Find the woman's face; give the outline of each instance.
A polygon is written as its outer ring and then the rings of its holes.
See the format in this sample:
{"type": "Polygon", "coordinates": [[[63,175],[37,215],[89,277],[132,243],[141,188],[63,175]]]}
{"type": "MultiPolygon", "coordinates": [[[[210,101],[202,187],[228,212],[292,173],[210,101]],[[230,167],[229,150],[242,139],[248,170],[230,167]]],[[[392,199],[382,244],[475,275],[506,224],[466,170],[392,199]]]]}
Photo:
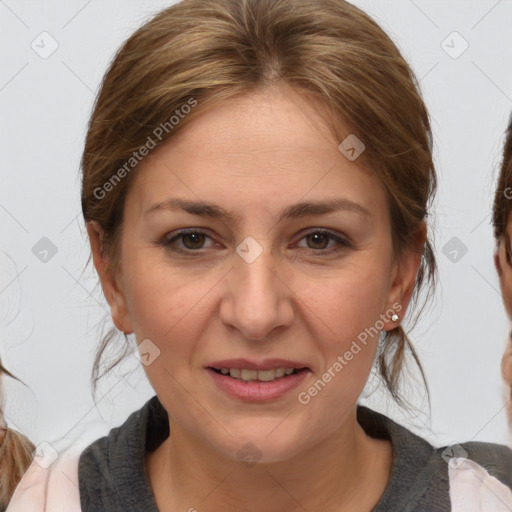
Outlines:
{"type": "Polygon", "coordinates": [[[102,274],[102,281],[117,327],[135,335],[142,348],[146,374],[169,415],[172,430],[186,432],[232,460],[248,453],[268,462],[287,459],[329,438],[355,417],[355,406],[369,375],[378,343],[377,331],[396,327],[390,316],[397,311],[401,319],[411,296],[420,256],[409,252],[398,265],[393,259],[390,219],[384,188],[373,174],[362,170],[342,154],[323,121],[320,108],[288,88],[231,99],[198,117],[179,135],[141,162],[126,200],[121,241],[121,270],[115,280],[102,274]],[[281,376],[284,368],[294,368],[294,374],[281,376]]]}

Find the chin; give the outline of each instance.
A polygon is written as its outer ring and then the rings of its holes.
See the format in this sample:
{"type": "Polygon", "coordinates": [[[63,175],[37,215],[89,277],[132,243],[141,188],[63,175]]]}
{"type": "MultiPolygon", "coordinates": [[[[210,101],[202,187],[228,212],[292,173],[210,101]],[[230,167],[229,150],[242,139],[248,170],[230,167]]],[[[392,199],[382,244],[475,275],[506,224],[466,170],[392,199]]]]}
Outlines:
{"type": "Polygon", "coordinates": [[[256,426],[252,420],[250,424],[239,425],[237,429],[227,430],[233,435],[225,438],[226,444],[219,448],[227,458],[243,462],[249,467],[257,463],[270,464],[290,460],[308,447],[303,445],[305,439],[309,439],[308,445],[311,441],[311,436],[306,437],[297,430],[284,425],[285,421],[275,419],[271,422],[266,421],[256,426]]]}

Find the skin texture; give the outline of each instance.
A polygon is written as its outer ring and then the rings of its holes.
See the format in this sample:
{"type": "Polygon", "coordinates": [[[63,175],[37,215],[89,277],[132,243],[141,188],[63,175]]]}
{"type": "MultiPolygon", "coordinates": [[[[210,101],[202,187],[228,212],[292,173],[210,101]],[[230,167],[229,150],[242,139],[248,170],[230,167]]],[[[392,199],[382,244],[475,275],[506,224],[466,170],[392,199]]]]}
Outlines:
{"type": "MultiPolygon", "coordinates": [[[[416,250],[393,260],[390,218],[385,190],[374,174],[360,169],[339,152],[338,144],[323,122],[321,107],[289,88],[283,87],[234,98],[204,113],[140,164],[125,204],[120,271],[113,277],[101,250],[101,229],[93,222],[88,225],[94,261],[117,328],[135,335],[138,342],[148,338],[160,349],[160,356],[144,370],[169,416],[171,436],[147,459],[147,470],[160,511],[197,509],[202,512],[224,510],[264,511],[326,510],[369,511],[382,495],[389,479],[392,457],[390,442],[369,438],[356,421],[356,406],[374,360],[378,339],[377,335],[305,406],[297,401],[298,392],[308,389],[350,346],[352,341],[398,301],[402,319],[411,297],[425,239],[424,225],[418,232],[416,250]],[[212,361],[231,358],[285,358],[304,362],[311,370],[298,389],[270,402],[250,403],[229,397],[217,388],[205,367],[212,361]],[[368,209],[369,217],[347,210],[276,221],[283,208],[301,201],[324,201],[343,197],[368,209]],[[175,209],[143,215],[153,205],[172,197],[218,204],[237,217],[229,223],[175,209]],[[264,251],[250,264],[235,253],[238,245],[251,235],[264,251]],[[184,228],[199,228],[208,235],[202,243],[182,237],[166,248],[162,243],[184,228]],[[250,442],[262,453],[258,464],[248,467],[237,458],[237,451],[250,442]],[[328,237],[305,237],[321,227],[351,242],[346,248],[328,237]],[[189,255],[178,254],[173,248],[189,249],[189,255]]],[[[384,330],[394,328],[398,323],[386,320],[384,330]]]]}

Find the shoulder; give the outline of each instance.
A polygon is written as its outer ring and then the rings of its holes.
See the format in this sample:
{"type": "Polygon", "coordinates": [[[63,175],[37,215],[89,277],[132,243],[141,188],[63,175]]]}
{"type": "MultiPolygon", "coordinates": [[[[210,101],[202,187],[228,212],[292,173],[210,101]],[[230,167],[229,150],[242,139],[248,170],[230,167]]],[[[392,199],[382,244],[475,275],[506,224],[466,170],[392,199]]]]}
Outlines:
{"type": "Polygon", "coordinates": [[[471,460],[478,464],[504,484],[512,488],[512,450],[508,447],[500,444],[481,442],[467,442],[460,445],[451,445],[443,449],[443,453],[450,459],[454,457],[471,460]]]}
{"type": "Polygon", "coordinates": [[[480,512],[484,511],[503,512],[512,510],[512,450],[505,446],[491,443],[470,442],[439,447],[435,447],[424,439],[388,417],[361,406],[358,411],[358,419],[368,434],[374,437],[383,437],[391,440],[393,448],[393,464],[391,476],[387,489],[374,512],[384,512],[390,510],[402,510],[406,512],[480,512]]]}
{"type": "Polygon", "coordinates": [[[512,450],[505,446],[493,443],[473,442],[468,442],[439,448],[438,452],[448,464],[449,484],[453,512],[491,510],[498,512],[512,510],[512,450]]]}
{"type": "Polygon", "coordinates": [[[34,453],[32,462],[19,483],[7,509],[8,512],[76,512],[81,512],[78,479],[79,460],[84,448],[105,431],[105,425],[88,423],[82,426],[82,431],[72,439],[64,438],[57,441],[39,443],[34,453]]]}
{"type": "Polygon", "coordinates": [[[137,510],[132,508],[136,504],[141,510],[157,510],[152,491],[145,470],[145,457],[147,452],[157,447],[168,435],[168,420],[166,411],[155,396],[140,409],[131,414],[122,425],[111,430],[108,435],[96,440],[85,449],[80,457],[78,471],[81,504],[84,511],[103,509],[124,511],[137,510]]]}
{"type": "Polygon", "coordinates": [[[25,512],[29,510],[33,512],[77,512],[81,511],[78,486],[78,462],[81,452],[73,447],[57,455],[48,444],[47,452],[37,453],[27,471],[18,485],[6,512],[25,512]]]}
{"type": "Polygon", "coordinates": [[[386,512],[390,510],[399,510],[405,512],[448,512],[450,508],[447,465],[440,456],[436,455],[436,448],[426,440],[390,418],[382,414],[361,406],[358,410],[358,420],[368,434],[374,437],[389,439],[392,443],[393,455],[393,460],[389,482],[383,495],[373,512],[386,512]]]}
{"type": "MultiPolygon", "coordinates": [[[[144,446],[141,424],[147,415],[148,408],[152,402],[151,399],[143,408],[131,414],[122,426],[113,428],[107,433],[105,425],[89,423],[82,425],[80,433],[75,435],[73,440],[63,439],[50,443],[43,442],[38,445],[31,464],[18,485],[7,510],[11,512],[77,512],[84,510],[97,510],[102,508],[102,493],[106,492],[110,497],[115,496],[115,485],[112,479],[115,474],[115,465],[110,464],[119,459],[129,446],[134,450],[144,446]]],[[[142,455],[137,459],[142,469],[142,455]]]]}

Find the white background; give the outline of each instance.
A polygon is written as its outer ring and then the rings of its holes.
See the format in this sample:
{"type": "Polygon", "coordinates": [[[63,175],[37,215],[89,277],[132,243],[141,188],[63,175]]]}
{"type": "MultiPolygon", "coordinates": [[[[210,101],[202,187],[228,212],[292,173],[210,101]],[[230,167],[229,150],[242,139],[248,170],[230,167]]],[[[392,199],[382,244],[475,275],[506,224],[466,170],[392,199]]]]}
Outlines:
{"type": "MultiPolygon", "coordinates": [[[[86,0],[45,1],[0,0],[0,40],[2,51],[0,74],[1,163],[0,212],[1,267],[0,300],[1,313],[0,352],[5,365],[27,385],[6,381],[6,414],[9,425],[27,434],[35,443],[76,435],[89,421],[106,431],[142,405],[153,393],[140,369],[121,379],[122,373],[107,379],[101,384],[96,406],[91,396],[89,381],[94,351],[100,339],[100,328],[107,311],[91,265],[85,270],[89,249],[80,212],[79,187],[79,161],[94,96],[111,57],[125,38],[154,13],[169,5],[170,1],[86,0]],[[45,30],[59,43],[56,51],[45,60],[30,47],[45,30]],[[31,250],[45,236],[57,247],[56,255],[43,264],[31,250]]],[[[374,395],[369,404],[405,423],[438,446],[455,441],[480,440],[508,443],[500,363],[508,328],[492,258],[494,246],[490,221],[495,176],[497,172],[505,127],[512,104],[512,0],[465,0],[360,0],[353,2],[371,14],[395,40],[416,73],[432,117],[439,188],[432,224],[440,271],[440,283],[435,302],[412,337],[425,368],[432,396],[431,423],[424,403],[417,402],[423,413],[416,417],[401,414],[374,395]],[[455,30],[470,46],[459,58],[452,58],[440,45],[455,30]],[[456,236],[468,251],[454,263],[443,252],[444,245],[456,236]]],[[[449,38],[456,53],[464,42],[458,35],[449,38]]],[[[132,356],[125,367],[134,368],[139,364],[132,356]]]]}

